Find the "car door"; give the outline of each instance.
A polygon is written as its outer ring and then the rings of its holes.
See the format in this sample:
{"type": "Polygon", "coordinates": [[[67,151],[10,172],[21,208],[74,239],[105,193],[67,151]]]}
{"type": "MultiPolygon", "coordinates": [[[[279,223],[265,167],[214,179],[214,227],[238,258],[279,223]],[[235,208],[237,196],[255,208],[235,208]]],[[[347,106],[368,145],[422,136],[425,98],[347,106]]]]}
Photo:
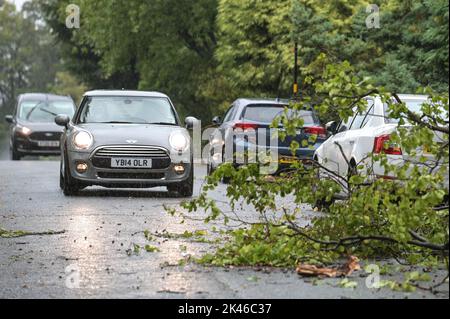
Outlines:
{"type": "Polygon", "coordinates": [[[374,102],[370,99],[368,102],[368,108],[362,112],[358,113],[347,121],[341,123],[337,134],[333,135],[330,139],[326,141],[327,145],[324,156],[327,160],[326,167],[339,175],[344,176],[348,174],[349,163],[353,157],[353,152],[362,134],[361,130],[368,121],[368,113],[373,112],[374,102]]]}
{"type": "Polygon", "coordinates": [[[355,150],[359,149],[360,143],[365,141],[365,127],[371,118],[371,115],[373,115],[374,105],[374,101],[371,99],[367,100],[368,106],[363,112],[359,112],[355,115],[351,124],[348,130],[340,138],[335,141],[335,143],[337,150],[335,151],[339,152],[339,156],[337,157],[339,165],[338,167],[340,176],[344,176],[347,175],[349,168],[349,164],[353,159],[357,165],[362,158],[361,156],[355,156],[355,150]]]}
{"type": "MultiPolygon", "coordinates": [[[[209,137],[210,143],[210,150],[211,156],[217,151],[224,152],[221,150],[217,149],[218,145],[225,143],[229,131],[232,126],[234,116],[236,112],[237,108],[236,104],[234,102],[228,109],[225,114],[221,124],[209,137]]],[[[224,158],[225,154],[222,152],[222,161],[224,158]]]]}
{"type": "Polygon", "coordinates": [[[330,137],[323,143],[322,147],[323,149],[321,163],[324,167],[335,173],[339,173],[341,164],[340,156],[340,151],[336,143],[342,143],[343,140],[345,140],[345,136],[350,126],[353,121],[354,117],[351,117],[346,120],[348,121],[343,121],[340,123],[336,133],[330,137]]]}

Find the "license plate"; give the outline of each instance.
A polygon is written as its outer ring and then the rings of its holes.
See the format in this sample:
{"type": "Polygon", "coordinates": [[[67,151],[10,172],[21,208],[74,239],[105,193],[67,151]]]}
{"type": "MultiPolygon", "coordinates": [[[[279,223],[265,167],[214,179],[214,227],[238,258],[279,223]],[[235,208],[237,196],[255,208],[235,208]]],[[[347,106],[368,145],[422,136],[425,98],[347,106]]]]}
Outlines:
{"type": "Polygon", "coordinates": [[[38,141],[38,146],[41,147],[59,147],[59,141],[38,141]]]}
{"type": "Polygon", "coordinates": [[[129,158],[112,158],[111,161],[111,167],[114,168],[151,168],[152,166],[152,161],[151,159],[129,158]]]}
{"type": "Polygon", "coordinates": [[[281,164],[292,164],[298,161],[296,158],[282,157],[280,157],[279,162],[281,164]]]}

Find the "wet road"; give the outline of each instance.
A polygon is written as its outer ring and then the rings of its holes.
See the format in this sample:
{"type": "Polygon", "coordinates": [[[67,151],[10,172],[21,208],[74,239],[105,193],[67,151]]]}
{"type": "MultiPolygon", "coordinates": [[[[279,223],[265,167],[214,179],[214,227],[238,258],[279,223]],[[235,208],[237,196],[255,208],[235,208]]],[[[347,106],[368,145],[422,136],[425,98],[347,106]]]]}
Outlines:
{"type": "MultiPolygon", "coordinates": [[[[134,192],[123,190],[112,191],[101,188],[90,188],[75,197],[64,197],[58,186],[58,161],[31,161],[0,161],[0,228],[37,232],[50,230],[66,232],[62,234],[20,237],[16,238],[0,238],[0,298],[406,298],[448,297],[448,284],[445,293],[436,296],[421,290],[411,294],[383,290],[366,289],[364,271],[357,272],[350,279],[358,282],[357,289],[344,289],[339,287],[339,279],[324,280],[321,285],[313,285],[312,280],[298,277],[292,270],[245,269],[237,268],[228,269],[204,267],[190,263],[180,267],[177,263],[188,255],[197,256],[212,249],[211,244],[195,242],[180,238],[146,240],[142,232],[146,230],[153,232],[165,230],[176,234],[200,229],[210,231],[214,224],[206,225],[200,221],[189,220],[181,225],[178,218],[168,215],[163,208],[164,204],[176,206],[182,201],[176,198],[168,198],[164,188],[134,192]],[[134,244],[142,246],[149,244],[159,248],[160,252],[133,251],[134,244]]],[[[205,176],[205,167],[199,165],[196,169],[195,189],[197,193],[205,176]]],[[[225,188],[222,184],[219,189],[210,195],[220,201],[225,201],[223,194],[225,188]]],[[[249,207],[238,213],[244,218],[256,218],[255,214],[249,207]]],[[[193,217],[201,217],[203,213],[195,213],[193,217]]],[[[305,221],[309,215],[306,210],[305,221]]]]}

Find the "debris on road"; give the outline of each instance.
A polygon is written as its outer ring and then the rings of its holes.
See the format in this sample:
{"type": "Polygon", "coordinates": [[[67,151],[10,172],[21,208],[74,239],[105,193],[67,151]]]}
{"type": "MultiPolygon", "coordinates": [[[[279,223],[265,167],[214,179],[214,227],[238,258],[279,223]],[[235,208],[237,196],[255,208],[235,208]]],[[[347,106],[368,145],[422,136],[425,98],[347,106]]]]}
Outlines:
{"type": "Polygon", "coordinates": [[[53,231],[51,230],[43,232],[38,232],[18,231],[8,230],[1,228],[0,229],[0,238],[14,238],[28,236],[32,236],[51,235],[55,235],[62,234],[66,232],[65,230],[59,231],[53,231]]]}
{"type": "Polygon", "coordinates": [[[299,264],[296,269],[296,271],[299,275],[308,276],[331,277],[329,278],[340,276],[347,276],[351,275],[355,271],[360,270],[359,259],[354,256],[349,256],[348,260],[342,267],[338,268],[333,268],[319,267],[314,265],[304,264],[299,264]]]}

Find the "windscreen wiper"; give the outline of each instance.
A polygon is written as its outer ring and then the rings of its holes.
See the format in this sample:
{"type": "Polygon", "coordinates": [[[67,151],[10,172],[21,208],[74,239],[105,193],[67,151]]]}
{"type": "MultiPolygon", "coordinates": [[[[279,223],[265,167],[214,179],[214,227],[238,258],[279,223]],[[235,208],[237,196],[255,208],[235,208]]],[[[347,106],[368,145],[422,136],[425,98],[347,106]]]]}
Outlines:
{"type": "Polygon", "coordinates": [[[146,124],[144,123],[137,123],[126,121],[108,121],[104,122],[99,122],[97,123],[106,124],[146,124]]]}
{"type": "Polygon", "coordinates": [[[39,102],[35,105],[32,108],[27,114],[26,116],[26,120],[30,120],[29,119],[31,115],[34,111],[36,108],[44,103],[45,102],[41,101],[39,102]]]}
{"type": "Polygon", "coordinates": [[[179,126],[175,123],[169,122],[150,122],[145,124],[161,125],[166,125],[179,126]]]}
{"type": "Polygon", "coordinates": [[[58,114],[46,109],[42,108],[39,109],[44,112],[45,112],[54,116],[57,116],[58,114]]]}

